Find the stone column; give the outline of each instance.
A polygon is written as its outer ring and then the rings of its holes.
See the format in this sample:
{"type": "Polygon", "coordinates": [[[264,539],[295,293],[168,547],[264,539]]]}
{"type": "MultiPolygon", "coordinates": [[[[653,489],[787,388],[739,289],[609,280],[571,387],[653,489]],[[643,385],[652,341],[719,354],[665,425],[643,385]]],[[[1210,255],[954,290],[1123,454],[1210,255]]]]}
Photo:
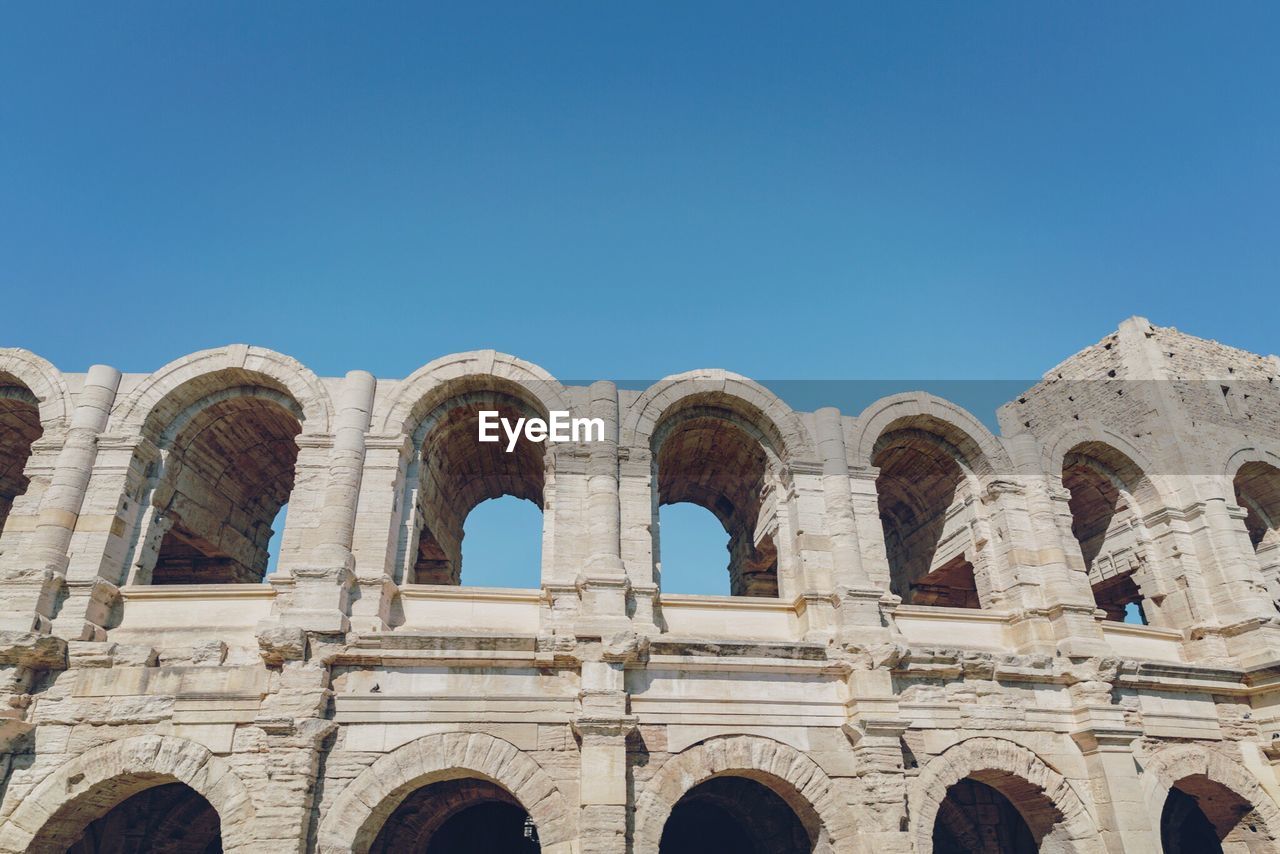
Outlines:
{"type": "Polygon", "coordinates": [[[1114,702],[1120,662],[1114,657],[1070,659],[1054,658],[1055,678],[1066,685],[1077,727],[1071,736],[1083,753],[1097,810],[1097,825],[1108,851],[1124,854],[1131,852],[1159,853],[1158,827],[1152,828],[1146,809],[1132,747],[1144,732],[1125,722],[1125,710],[1114,702]]]}
{"type": "Polygon", "coordinates": [[[858,812],[859,835],[866,843],[866,849],[884,854],[910,851],[911,843],[905,828],[908,814],[906,770],[904,764],[903,735],[909,730],[910,722],[901,716],[890,668],[893,662],[869,660],[858,664],[848,677],[850,697],[848,707],[849,719],[842,727],[853,748],[856,765],[856,803],[864,808],[858,812]]]}
{"type": "Polygon", "coordinates": [[[237,735],[257,753],[262,754],[267,770],[267,784],[259,787],[256,835],[268,850],[301,854],[308,850],[309,829],[321,754],[331,745],[329,740],[338,725],[326,717],[331,693],[331,663],[341,645],[324,641],[320,635],[310,635],[298,626],[285,625],[259,632],[259,646],[263,662],[272,673],[272,691],[263,698],[257,717],[237,735]]]}
{"type": "Polygon", "coordinates": [[[602,440],[590,442],[588,466],[588,504],[590,556],[587,565],[589,571],[622,576],[623,568],[620,553],[620,510],[617,455],[619,410],[616,386],[612,382],[600,381],[590,386],[590,418],[602,420],[604,427],[602,440]]]}
{"type": "Polygon", "coordinates": [[[856,525],[863,569],[869,580],[868,592],[852,594],[858,599],[865,599],[858,622],[842,629],[841,643],[850,651],[867,650],[889,643],[906,643],[896,625],[894,612],[901,599],[891,592],[890,570],[883,525],[880,515],[877,481],[879,469],[873,466],[862,466],[849,470],[849,486],[853,516],[856,525]],[[873,620],[871,609],[874,598],[877,619],[873,620]]]}
{"type": "Polygon", "coordinates": [[[862,565],[872,585],[884,595],[890,593],[890,572],[876,485],[880,469],[869,466],[850,470],[850,486],[851,502],[858,535],[862,565]]]}
{"type": "Polygon", "coordinates": [[[369,425],[376,386],[376,379],[369,372],[353,371],[346,375],[339,404],[333,446],[330,458],[330,478],[320,516],[321,540],[314,552],[313,562],[321,565],[354,563],[351,549],[365,453],[365,435],[369,425]]]}
{"type": "Polygon", "coordinates": [[[849,479],[849,468],[840,413],[835,407],[824,407],[815,413],[818,450],[822,460],[822,479],[832,546],[833,575],[837,588],[843,587],[860,589],[873,586],[863,567],[859,537],[853,510],[849,479]]]}
{"type": "Polygon", "coordinates": [[[585,634],[621,629],[627,627],[627,600],[629,585],[621,556],[618,451],[618,427],[619,411],[616,385],[599,380],[590,387],[590,417],[601,420],[604,425],[603,440],[588,443],[586,464],[587,490],[586,502],[588,558],[578,581],[581,604],[578,633],[585,634]]]}
{"type": "MultiPolygon", "coordinates": [[[[97,453],[97,438],[106,426],[121,376],[119,371],[105,365],[94,365],[88,372],[50,482],[41,503],[35,531],[21,558],[29,568],[26,574],[38,589],[31,614],[6,616],[1,625],[26,622],[25,628],[51,631],[54,601],[65,583],[69,561],[68,546],[75,531],[97,453]]],[[[11,606],[20,599],[11,592],[7,596],[11,606]]],[[[78,610],[82,613],[85,603],[80,603],[78,610]]]]}
{"type": "Polygon", "coordinates": [[[1247,620],[1269,619],[1277,616],[1263,577],[1260,573],[1244,522],[1245,511],[1235,505],[1235,498],[1229,482],[1210,477],[1193,477],[1198,500],[1185,509],[1185,523],[1201,557],[1202,570],[1213,601],[1215,615],[1224,626],[1247,620]]]}
{"type": "Polygon", "coordinates": [[[1091,726],[1071,734],[1084,755],[1098,816],[1098,829],[1108,852],[1115,854],[1160,854],[1159,829],[1151,826],[1132,749],[1133,742],[1142,735],[1140,731],[1127,728],[1120,722],[1091,721],[1091,726]]]}
{"type": "MultiPolygon", "coordinates": [[[[96,454],[97,435],[105,428],[121,375],[113,368],[97,365],[90,368],[47,488],[43,494],[35,529],[21,554],[15,555],[23,569],[17,578],[5,581],[4,610],[0,612],[0,770],[8,771],[10,750],[19,749],[32,727],[26,720],[33,681],[41,671],[66,667],[66,643],[59,638],[49,637],[56,600],[66,583],[68,545],[79,517],[96,454]]],[[[83,605],[67,603],[67,607],[83,611],[83,605]]]]}
{"type": "MultiPolygon", "coordinates": [[[[358,632],[376,632],[390,628],[398,583],[406,580],[399,575],[401,533],[413,527],[415,511],[410,499],[406,498],[405,475],[413,451],[410,437],[400,434],[367,436],[363,473],[360,486],[352,549],[355,560],[355,585],[350,606],[351,629],[358,632]]],[[[405,535],[406,548],[412,548],[412,540],[405,535]]]]}
{"type": "Polygon", "coordinates": [[[1273,661],[1280,652],[1280,618],[1244,525],[1245,511],[1236,505],[1228,482],[1219,483],[1210,478],[1197,478],[1203,498],[1186,511],[1186,523],[1197,543],[1205,582],[1229,653],[1246,665],[1273,661]]]}
{"type": "Polygon", "coordinates": [[[580,781],[579,850],[584,854],[625,854],[628,801],[627,735],[635,728],[635,720],[614,718],[598,719],[584,717],[574,722],[574,729],[580,741],[581,776],[580,781]]]}
{"type": "Polygon", "coordinates": [[[165,453],[146,437],[102,434],[98,437],[96,461],[78,523],[70,544],[71,561],[68,567],[68,578],[87,579],[98,577],[111,584],[149,583],[160,538],[148,544],[147,532],[156,526],[166,530],[170,520],[157,519],[150,491],[152,473],[163,470],[165,453]]]}
{"type": "Polygon", "coordinates": [[[1014,629],[1026,639],[1022,642],[1027,648],[1043,629],[1031,624],[1047,619],[1049,632],[1058,652],[1068,656],[1096,656],[1108,654],[1109,649],[1097,620],[1097,608],[1078,544],[1071,530],[1070,495],[1064,488],[1051,484],[1049,478],[1039,472],[1039,448],[1031,434],[1024,433],[1009,439],[1007,443],[1015,469],[1029,473],[1019,478],[1024,488],[1028,527],[1026,543],[1020,543],[1011,563],[1032,569],[1039,583],[1041,607],[1031,609],[1016,619],[1014,629]]]}
{"type": "Polygon", "coordinates": [[[55,474],[64,436],[51,428],[31,444],[31,452],[23,468],[23,476],[29,480],[26,490],[15,498],[0,539],[0,578],[3,582],[5,593],[0,599],[0,630],[23,632],[47,632],[57,598],[65,588],[65,561],[53,561],[52,567],[32,559],[30,546],[36,532],[45,493],[55,474]]]}
{"type": "MultiPolygon", "coordinates": [[[[1280,531],[1270,530],[1256,547],[1255,556],[1258,566],[1268,590],[1268,594],[1274,604],[1280,601],[1280,531]]],[[[1246,511],[1239,507],[1233,507],[1231,511],[1233,518],[1240,518],[1242,527],[1246,511]]]]}
{"type": "Polygon", "coordinates": [[[999,472],[979,480],[977,495],[973,502],[974,520],[971,528],[975,552],[974,560],[975,576],[984,607],[1016,611],[1034,608],[1040,604],[1040,557],[1035,548],[1036,542],[1031,529],[1025,483],[1012,472],[999,472]],[[980,571],[979,563],[986,563],[986,572],[980,571]]]}
{"type": "Polygon", "coordinates": [[[64,421],[46,425],[42,434],[31,443],[29,455],[20,474],[27,482],[25,490],[9,499],[0,499],[9,502],[8,513],[0,533],[0,578],[11,582],[29,578],[33,567],[29,559],[29,545],[35,534],[46,492],[57,470],[57,464],[66,436],[67,425],[64,421]]]}
{"type": "Polygon", "coordinates": [[[864,634],[867,627],[880,628],[879,601],[884,592],[869,578],[863,563],[863,553],[850,483],[850,473],[840,410],[826,406],[815,413],[816,437],[822,468],[822,484],[826,514],[826,523],[830,535],[833,583],[838,625],[844,635],[864,634]]]}
{"type": "Polygon", "coordinates": [[[635,608],[631,624],[638,630],[656,633],[661,615],[658,586],[655,571],[654,537],[653,533],[658,517],[656,483],[652,455],[648,447],[620,447],[618,453],[621,526],[621,552],[635,608]]]}
{"type": "Polygon", "coordinates": [[[580,743],[580,778],[579,851],[583,854],[627,854],[627,817],[630,800],[626,741],[638,722],[628,712],[628,698],[625,688],[625,669],[627,664],[643,659],[647,654],[647,641],[629,632],[623,632],[598,645],[588,644],[581,664],[582,686],[573,727],[580,743]]]}
{"type": "Polygon", "coordinates": [[[340,395],[326,484],[313,546],[306,564],[294,567],[281,581],[282,586],[292,586],[282,620],[310,630],[329,633],[346,632],[349,627],[346,611],[348,594],[353,577],[355,563],[351,550],[364,456],[364,437],[369,425],[376,382],[370,373],[353,370],[346,375],[340,395]]]}

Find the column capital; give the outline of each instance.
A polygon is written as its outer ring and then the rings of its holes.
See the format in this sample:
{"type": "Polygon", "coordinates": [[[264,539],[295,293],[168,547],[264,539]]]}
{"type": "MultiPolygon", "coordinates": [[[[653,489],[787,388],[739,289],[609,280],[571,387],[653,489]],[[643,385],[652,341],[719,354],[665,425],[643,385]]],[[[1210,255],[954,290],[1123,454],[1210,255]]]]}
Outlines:
{"type": "Polygon", "coordinates": [[[1104,724],[1075,731],[1070,734],[1072,739],[1080,748],[1083,753],[1088,754],[1099,752],[1126,753],[1131,751],[1133,742],[1143,735],[1140,729],[1124,726],[1108,726],[1104,724]]]}
{"type": "Polygon", "coordinates": [[[873,740],[884,739],[898,740],[907,732],[911,725],[910,721],[898,718],[888,717],[859,716],[857,719],[849,721],[841,725],[842,730],[855,748],[868,744],[873,740]]]}
{"type": "Polygon", "coordinates": [[[612,740],[627,737],[638,725],[638,717],[629,715],[620,717],[596,716],[584,715],[574,719],[571,723],[574,733],[584,741],[612,740]]]}

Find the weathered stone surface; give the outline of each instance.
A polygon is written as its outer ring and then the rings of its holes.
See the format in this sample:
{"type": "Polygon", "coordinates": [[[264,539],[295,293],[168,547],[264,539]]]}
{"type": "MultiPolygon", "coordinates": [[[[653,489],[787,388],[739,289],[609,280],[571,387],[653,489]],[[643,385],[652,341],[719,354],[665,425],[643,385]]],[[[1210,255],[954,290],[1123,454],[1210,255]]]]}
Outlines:
{"type": "Polygon", "coordinates": [[[157,850],[202,852],[218,834],[224,851],[379,852],[423,848],[454,825],[515,851],[526,835],[553,854],[653,854],[709,832],[746,834],[759,850],[894,853],[1023,846],[1061,852],[1192,850],[1195,827],[1211,827],[1227,850],[1280,851],[1280,363],[1133,318],[999,410],[1000,436],[959,406],[924,393],[894,394],[856,413],[794,411],[762,385],[720,370],[691,371],[633,392],[606,382],[567,387],[533,364],[491,350],[442,357],[401,380],[317,377],[290,357],[241,344],[195,353],[144,376],[98,367],[72,378],[25,350],[0,351],[0,853],[64,851],[82,839],[144,833],[157,850]],[[467,513],[481,501],[506,494],[533,501],[544,513],[540,583],[527,591],[470,587],[461,552],[467,513]],[[726,529],[725,596],[672,596],[656,507],[679,500],[707,507],[726,529]],[[480,444],[478,409],[526,419],[561,411],[603,423],[599,442],[480,444]],[[276,571],[264,579],[275,511],[289,505],[276,571]],[[1119,623],[1137,608],[1149,626],[1119,623]]]}
{"type": "Polygon", "coordinates": [[[307,644],[306,635],[302,628],[295,626],[268,626],[259,629],[257,636],[258,645],[264,662],[271,665],[280,665],[287,661],[301,660],[305,655],[307,644]]]}

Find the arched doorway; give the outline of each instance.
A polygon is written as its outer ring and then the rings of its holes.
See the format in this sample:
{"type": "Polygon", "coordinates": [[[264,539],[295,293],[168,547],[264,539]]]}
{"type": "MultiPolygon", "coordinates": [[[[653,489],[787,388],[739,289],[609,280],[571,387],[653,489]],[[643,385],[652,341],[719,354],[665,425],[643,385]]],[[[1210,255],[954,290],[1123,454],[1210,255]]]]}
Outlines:
{"type": "Polygon", "coordinates": [[[0,532],[2,532],[10,510],[15,500],[26,492],[29,482],[24,470],[30,456],[33,442],[42,435],[38,400],[25,385],[0,372],[0,532]]]}
{"type": "Polygon", "coordinates": [[[1160,828],[1162,849],[1167,854],[1220,854],[1224,852],[1247,852],[1273,850],[1273,843],[1263,819],[1249,802],[1229,788],[1202,775],[1193,775],[1178,781],[1169,791],[1161,816],[1160,828]]]}
{"type": "MultiPolygon", "coordinates": [[[[437,840],[466,836],[468,830],[486,816],[512,816],[512,810],[485,809],[470,814],[472,808],[493,804],[519,808],[521,841],[506,833],[506,841],[530,851],[564,854],[573,849],[576,830],[573,811],[539,765],[509,742],[481,733],[448,732],[422,737],[383,755],[347,785],[321,817],[314,850],[320,854],[366,854],[371,851],[426,851],[437,840]],[[452,819],[457,819],[453,829],[443,826],[452,819]],[[529,849],[526,842],[535,842],[539,847],[529,849]]],[[[476,850],[521,852],[521,848],[490,847],[476,850]]]]}
{"type": "MultiPolygon", "coordinates": [[[[477,429],[482,412],[496,412],[495,425],[503,418],[509,424],[523,423],[522,419],[549,417],[515,385],[493,381],[494,388],[462,391],[446,399],[427,414],[415,433],[416,458],[406,477],[410,491],[406,505],[414,508],[412,534],[415,539],[405,577],[417,584],[473,585],[472,577],[464,571],[464,541],[468,519],[479,506],[492,500],[507,505],[513,502],[530,502],[529,508],[541,513],[547,502],[546,445],[520,439],[508,453],[505,441],[477,442],[477,429]]],[[[503,586],[537,588],[541,580],[542,529],[539,521],[535,539],[530,540],[531,526],[522,524],[519,529],[525,533],[524,565],[505,576],[503,586]]],[[[491,504],[480,515],[497,507],[491,504]]],[[[503,435],[496,428],[492,435],[503,435]]]]}
{"type": "Polygon", "coordinates": [[[67,854],[219,854],[223,851],[219,815],[206,799],[183,783],[173,782],[152,786],[126,798],[99,817],[88,821],[67,849],[67,854]]]}
{"type": "Polygon", "coordinates": [[[965,455],[948,436],[953,430],[934,418],[920,417],[893,425],[877,439],[871,461],[879,470],[876,482],[879,509],[889,564],[891,589],[906,604],[972,608],[981,608],[975,564],[979,562],[978,548],[970,532],[977,515],[974,487],[965,455]]]}
{"type": "Polygon", "coordinates": [[[1259,567],[1271,590],[1273,600],[1280,601],[1280,469],[1265,462],[1251,461],[1242,465],[1232,481],[1237,503],[1247,512],[1244,523],[1259,563],[1259,567]]]}
{"type": "Polygon", "coordinates": [[[1072,528],[1098,607],[1104,610],[1109,620],[1139,623],[1158,622],[1158,604],[1145,594],[1142,586],[1149,583],[1150,564],[1155,558],[1137,496],[1154,494],[1146,474],[1126,455],[1100,442],[1085,442],[1075,447],[1063,458],[1062,482],[1069,494],[1072,528]]]}
{"type": "MultiPolygon", "coordinates": [[[[777,534],[779,510],[777,493],[779,461],[763,434],[721,400],[709,396],[685,403],[676,413],[667,413],[653,436],[653,465],[658,507],[686,503],[705,508],[721,523],[727,536],[727,591],[734,596],[777,597],[779,593],[777,534]]],[[[661,523],[655,527],[655,552],[663,569],[663,588],[667,589],[664,557],[672,543],[660,542],[661,523]]]]}
{"type": "Polygon", "coordinates": [[[971,778],[965,778],[951,787],[939,809],[933,831],[933,854],[1035,854],[1039,849],[1034,835],[1018,808],[996,788],[971,778]]]}
{"type": "Polygon", "coordinates": [[[799,816],[781,796],[763,783],[741,776],[726,775],[708,780],[692,788],[676,803],[664,827],[659,848],[660,854],[806,854],[814,850],[814,843],[799,816]]]}
{"type": "MultiPolygon", "coordinates": [[[[636,854],[670,850],[707,850],[719,841],[704,837],[699,841],[703,849],[676,847],[689,838],[680,830],[689,818],[670,822],[677,812],[704,818],[707,823],[719,821],[709,807],[732,810],[731,815],[742,818],[751,840],[762,851],[801,851],[819,854],[855,849],[856,822],[834,783],[814,761],[796,748],[756,735],[725,735],[697,743],[668,758],[637,795],[633,836],[636,854]],[[802,826],[804,837],[796,836],[792,817],[802,826]]],[[[736,850],[751,851],[757,849],[748,847],[736,850]]]]}
{"type": "Polygon", "coordinates": [[[259,854],[252,839],[255,811],[252,797],[229,763],[195,742],[171,736],[146,735],[121,739],[83,751],[48,774],[25,794],[0,828],[0,851],[30,854],[56,854],[117,851],[113,848],[73,848],[78,843],[110,842],[117,835],[109,825],[133,814],[152,823],[146,835],[157,843],[135,850],[147,852],[187,852],[224,851],[228,854],[259,854]],[[109,832],[89,835],[89,827],[102,818],[94,831],[106,828],[109,832]],[[212,838],[200,837],[201,828],[212,828],[212,838]],[[216,838],[219,845],[209,849],[216,838]],[[208,806],[217,813],[209,815],[208,806]]]}
{"type": "Polygon", "coordinates": [[[507,854],[535,854],[541,850],[536,826],[525,809],[516,798],[500,786],[487,780],[466,778],[437,782],[421,787],[406,797],[388,818],[378,833],[370,850],[371,854],[487,854],[492,851],[507,854]]]}
{"type": "Polygon", "coordinates": [[[268,396],[262,390],[244,389],[205,405],[163,445],[169,450],[161,480],[153,499],[157,527],[164,530],[151,570],[152,584],[253,583],[262,581],[270,560],[268,546],[279,511],[288,503],[294,483],[298,449],[296,438],[303,428],[293,402],[283,395],[268,396]]]}
{"type": "Polygon", "coordinates": [[[962,741],[925,763],[910,790],[910,820],[913,847],[920,852],[945,851],[1009,852],[1042,851],[1058,854],[1092,854],[1106,850],[1088,811],[1068,781],[1027,747],[1000,738],[978,737],[962,741]]]}

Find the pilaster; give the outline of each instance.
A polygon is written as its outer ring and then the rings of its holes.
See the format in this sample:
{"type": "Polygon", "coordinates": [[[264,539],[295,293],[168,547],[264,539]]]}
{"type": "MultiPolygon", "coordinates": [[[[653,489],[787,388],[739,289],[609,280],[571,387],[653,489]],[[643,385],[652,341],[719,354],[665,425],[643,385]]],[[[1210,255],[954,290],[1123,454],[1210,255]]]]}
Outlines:
{"type": "Polygon", "coordinates": [[[278,585],[284,605],[280,620],[317,632],[338,633],[347,631],[350,624],[346,613],[351,586],[355,580],[355,563],[352,546],[365,450],[365,434],[369,425],[376,382],[368,372],[354,371],[347,374],[342,387],[334,434],[330,442],[300,443],[299,468],[317,463],[321,452],[327,452],[327,477],[317,517],[318,525],[311,533],[311,542],[305,562],[283,567],[271,581],[278,585]]]}
{"type": "Polygon", "coordinates": [[[630,632],[622,632],[598,644],[589,644],[581,664],[582,686],[573,725],[579,743],[580,765],[579,841],[581,854],[627,854],[627,816],[633,795],[628,780],[627,738],[636,727],[637,719],[629,714],[625,680],[625,667],[644,660],[647,655],[647,640],[630,632]]]}
{"type": "Polygon", "coordinates": [[[60,612],[58,633],[73,639],[88,639],[101,633],[115,590],[96,574],[72,571],[68,551],[73,535],[82,524],[90,530],[99,519],[81,514],[97,457],[99,434],[105,429],[121,376],[114,368],[95,364],[88,373],[55,465],[49,485],[43,496],[35,530],[24,550],[22,561],[29,569],[24,573],[38,583],[38,590],[28,589],[28,595],[34,594],[34,626],[41,631],[54,631],[55,608],[60,612]]]}
{"type": "Polygon", "coordinates": [[[612,382],[599,381],[590,386],[589,416],[603,423],[603,434],[599,440],[587,442],[586,476],[587,480],[586,517],[587,559],[576,581],[581,603],[577,624],[577,634],[588,636],[628,628],[628,599],[631,587],[621,555],[621,516],[618,451],[619,406],[616,386],[612,382]]]}

